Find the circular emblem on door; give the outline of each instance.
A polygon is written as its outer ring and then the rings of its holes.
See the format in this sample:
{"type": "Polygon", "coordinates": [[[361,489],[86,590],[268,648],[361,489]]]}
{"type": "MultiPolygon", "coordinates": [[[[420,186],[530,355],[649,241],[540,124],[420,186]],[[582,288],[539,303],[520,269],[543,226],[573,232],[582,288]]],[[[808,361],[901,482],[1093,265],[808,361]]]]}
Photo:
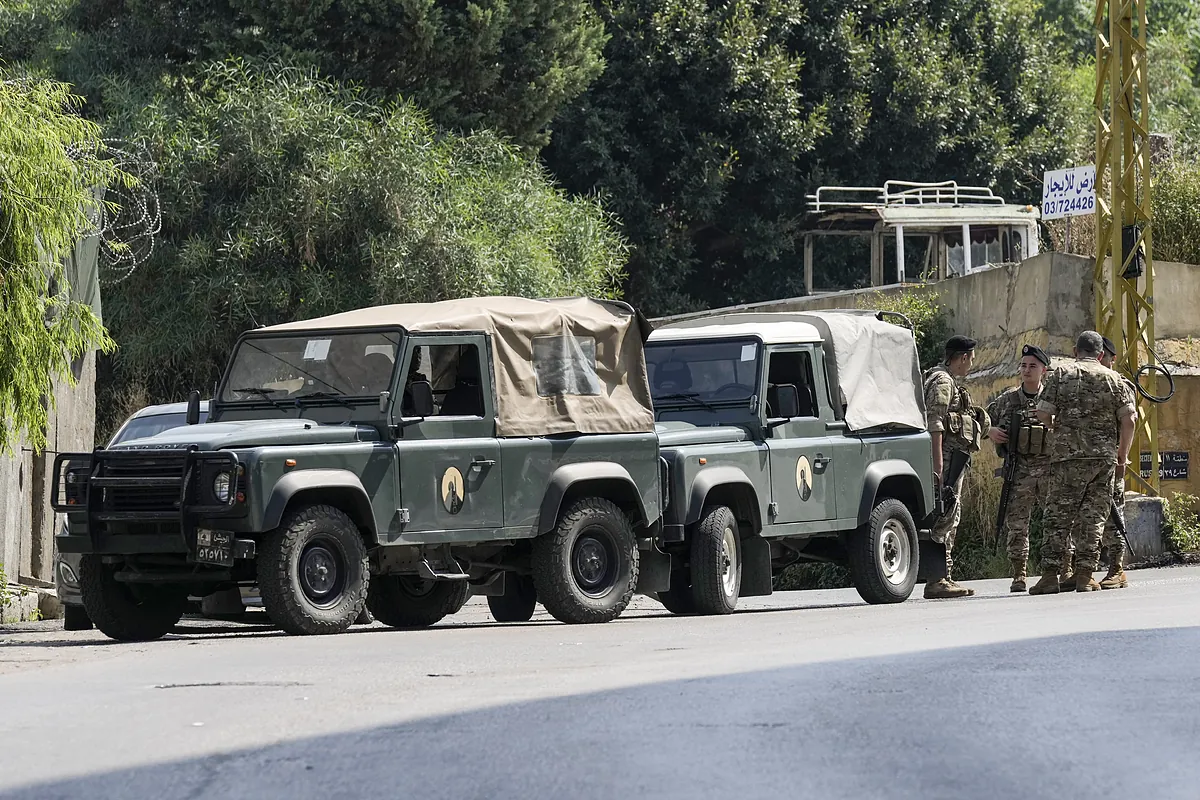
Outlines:
{"type": "Polygon", "coordinates": [[[441,480],[441,493],[444,506],[450,514],[456,514],[461,510],[464,500],[464,480],[460,471],[454,467],[450,467],[444,473],[441,480]]]}
{"type": "Polygon", "coordinates": [[[796,482],[797,490],[802,501],[807,501],[810,497],[812,493],[813,479],[813,473],[811,465],[806,456],[800,456],[797,463],[796,474],[796,482]]]}

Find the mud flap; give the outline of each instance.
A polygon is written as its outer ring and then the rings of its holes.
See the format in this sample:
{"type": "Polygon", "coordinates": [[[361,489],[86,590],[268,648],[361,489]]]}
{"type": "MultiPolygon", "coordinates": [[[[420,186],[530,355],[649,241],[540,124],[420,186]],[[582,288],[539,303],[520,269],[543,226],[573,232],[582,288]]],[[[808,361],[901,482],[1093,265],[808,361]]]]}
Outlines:
{"type": "Polygon", "coordinates": [[[767,596],[773,593],[771,554],[769,541],[757,536],[752,536],[741,540],[742,576],[739,597],[767,596]]]}
{"type": "Polygon", "coordinates": [[[920,539],[919,544],[919,558],[918,581],[936,581],[947,576],[946,555],[946,549],[944,543],[940,543],[927,539],[920,539]]]}
{"type": "Polygon", "coordinates": [[[639,573],[637,585],[635,589],[636,593],[646,595],[654,592],[665,591],[670,588],[671,556],[660,550],[654,540],[642,540],[639,544],[639,573]]]}

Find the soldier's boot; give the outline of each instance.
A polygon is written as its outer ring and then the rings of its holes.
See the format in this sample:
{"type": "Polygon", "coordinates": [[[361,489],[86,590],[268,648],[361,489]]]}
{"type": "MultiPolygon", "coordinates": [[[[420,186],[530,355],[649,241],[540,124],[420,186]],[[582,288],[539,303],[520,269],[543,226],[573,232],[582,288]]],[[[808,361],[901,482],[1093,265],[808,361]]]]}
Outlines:
{"type": "Polygon", "coordinates": [[[1077,568],[1075,571],[1075,591],[1080,592],[1100,591],[1101,586],[1095,581],[1091,572],[1087,570],[1082,570],[1077,568]]]}
{"type": "MultiPolygon", "coordinates": [[[[1104,579],[1099,583],[1101,589],[1110,589],[1125,588],[1128,584],[1127,578],[1123,569],[1123,550],[1120,554],[1110,558],[1110,564],[1108,573],[1104,579]]],[[[1110,550],[1110,555],[1115,547],[1110,550]]]]}
{"type": "Polygon", "coordinates": [[[1026,559],[1012,559],[1013,577],[1012,583],[1009,591],[1015,593],[1027,591],[1026,559]]]}
{"type": "Polygon", "coordinates": [[[974,594],[974,590],[955,584],[948,578],[943,578],[936,581],[927,581],[924,590],[924,599],[944,599],[966,597],[974,594]]]}
{"type": "Polygon", "coordinates": [[[1066,586],[1069,585],[1073,585],[1075,581],[1074,573],[1071,565],[1067,564],[1062,569],[1058,576],[1060,585],[1066,586]]]}
{"type": "Polygon", "coordinates": [[[1038,582],[1033,586],[1029,588],[1029,595],[1038,595],[1055,594],[1060,592],[1059,574],[1057,570],[1044,571],[1038,582]]]}

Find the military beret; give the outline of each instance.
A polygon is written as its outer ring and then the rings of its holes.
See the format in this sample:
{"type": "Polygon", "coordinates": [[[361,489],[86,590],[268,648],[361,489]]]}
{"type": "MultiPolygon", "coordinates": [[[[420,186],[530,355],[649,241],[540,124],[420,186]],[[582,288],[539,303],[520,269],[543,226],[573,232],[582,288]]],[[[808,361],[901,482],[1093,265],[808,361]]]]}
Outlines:
{"type": "Polygon", "coordinates": [[[1114,343],[1107,337],[1102,337],[1103,348],[1106,353],[1115,358],[1117,352],[1114,343]]]}
{"type": "Polygon", "coordinates": [[[1026,344],[1022,347],[1021,357],[1031,356],[1035,358],[1046,366],[1050,366],[1050,358],[1041,348],[1034,345],[1026,344]]]}
{"type": "Polygon", "coordinates": [[[949,338],[946,343],[946,352],[951,354],[968,352],[975,349],[977,343],[974,339],[961,335],[956,335],[949,338]]]}

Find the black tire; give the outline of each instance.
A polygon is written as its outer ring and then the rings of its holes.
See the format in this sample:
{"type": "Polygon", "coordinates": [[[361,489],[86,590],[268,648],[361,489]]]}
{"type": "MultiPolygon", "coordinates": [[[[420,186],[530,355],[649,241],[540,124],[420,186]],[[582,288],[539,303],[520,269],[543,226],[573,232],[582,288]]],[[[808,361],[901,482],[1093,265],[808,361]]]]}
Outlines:
{"type": "Polygon", "coordinates": [[[94,626],[92,621],[84,607],[80,605],[68,605],[64,604],[64,630],[69,631],[78,631],[91,630],[94,626]]]}
{"type": "Polygon", "coordinates": [[[636,586],[639,570],[639,556],[636,539],[629,519],[617,505],[606,499],[588,497],[574,502],[560,518],[554,530],[534,539],[532,553],[533,576],[537,597],[549,613],[562,622],[578,624],[607,622],[617,618],[629,604],[636,586]]]}
{"type": "Polygon", "coordinates": [[[113,565],[103,564],[99,555],[88,554],[81,557],[79,576],[81,593],[86,614],[100,631],[111,638],[122,641],[147,641],[159,638],[169,632],[182,617],[187,600],[186,592],[182,588],[150,585],[131,586],[115,580],[113,565]]]}
{"type": "Polygon", "coordinates": [[[358,617],[365,603],[370,581],[366,548],[357,526],[344,512],[328,504],[299,507],[286,515],[281,525],[265,537],[257,561],[258,582],[263,604],[272,620],[287,633],[298,635],[338,634],[349,628],[358,617]]]}
{"type": "Polygon", "coordinates": [[[737,521],[732,511],[724,506],[705,507],[701,518],[691,533],[690,558],[693,602],[697,613],[711,615],[732,613],[736,606],[739,594],[742,575],[741,549],[737,521]]]}
{"type": "Polygon", "coordinates": [[[431,626],[447,616],[456,612],[465,602],[470,592],[470,586],[467,580],[430,581],[413,576],[384,575],[373,578],[367,602],[368,607],[376,619],[389,626],[399,628],[417,628],[431,626]]]}
{"type": "Polygon", "coordinates": [[[536,589],[532,577],[522,576],[510,572],[505,577],[505,594],[500,596],[488,596],[488,605],[493,618],[498,622],[528,622],[533,616],[537,601],[536,589]]]}
{"type": "Polygon", "coordinates": [[[898,500],[888,498],[878,503],[873,510],[867,523],[851,534],[847,546],[848,559],[852,579],[859,594],[867,603],[876,604],[903,602],[909,597],[917,580],[919,565],[919,550],[916,528],[908,508],[898,500]]]}

